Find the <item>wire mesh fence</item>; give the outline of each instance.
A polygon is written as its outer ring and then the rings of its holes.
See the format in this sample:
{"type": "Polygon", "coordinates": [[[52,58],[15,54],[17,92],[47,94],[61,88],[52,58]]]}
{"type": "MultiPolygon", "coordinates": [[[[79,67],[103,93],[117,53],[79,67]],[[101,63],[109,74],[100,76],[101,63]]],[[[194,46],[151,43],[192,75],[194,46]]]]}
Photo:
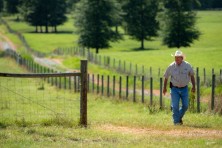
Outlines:
{"type": "Polygon", "coordinates": [[[18,121],[24,121],[32,123],[40,123],[43,121],[57,119],[65,120],[78,121],[80,115],[79,111],[80,107],[80,93],[75,93],[69,90],[61,89],[50,84],[43,78],[29,78],[7,77],[0,77],[0,122],[8,123],[9,124],[18,121]]]}

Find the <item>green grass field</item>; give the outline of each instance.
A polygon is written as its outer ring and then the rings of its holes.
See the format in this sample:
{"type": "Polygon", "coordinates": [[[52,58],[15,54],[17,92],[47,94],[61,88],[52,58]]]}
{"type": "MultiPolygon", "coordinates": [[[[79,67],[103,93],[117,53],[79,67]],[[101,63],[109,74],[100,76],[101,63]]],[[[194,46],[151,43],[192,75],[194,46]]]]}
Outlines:
{"type": "MultiPolygon", "coordinates": [[[[88,94],[88,128],[82,128],[77,126],[75,122],[66,119],[66,117],[61,118],[56,118],[49,120],[43,120],[35,121],[42,118],[37,114],[32,114],[29,122],[26,122],[26,115],[22,121],[12,122],[15,121],[14,116],[7,116],[11,123],[0,122],[0,147],[4,148],[9,147],[89,147],[204,147],[221,147],[222,143],[222,120],[221,116],[211,114],[207,112],[199,114],[188,112],[187,113],[184,118],[184,126],[174,126],[172,122],[171,115],[172,114],[169,110],[161,111],[157,110],[152,113],[147,106],[143,104],[123,101],[113,98],[108,98],[90,94],[88,94]]],[[[14,72],[18,73],[27,72],[16,64],[12,59],[0,57],[0,72],[14,72]],[[9,65],[13,69],[8,69],[9,65]]],[[[24,102],[17,102],[20,109],[25,109],[29,110],[24,102]]],[[[1,121],[2,119],[2,115],[5,111],[5,108],[0,107],[0,111],[1,121]]],[[[55,89],[50,89],[50,94],[56,94],[59,92],[55,89]]],[[[18,112],[15,109],[10,107],[6,111],[18,112]]],[[[37,106],[31,103],[32,110],[35,110],[37,106]]],[[[14,85],[20,85],[21,82],[14,81],[14,85]]],[[[72,93],[66,92],[66,95],[76,96],[72,93]]],[[[22,86],[18,89],[27,89],[27,86],[22,86]]],[[[74,114],[78,114],[78,110],[74,108],[74,114]]],[[[32,95],[37,96],[38,91],[32,95]]],[[[49,101],[47,96],[45,102],[49,101]]]]}
{"type": "MultiPolygon", "coordinates": [[[[203,68],[206,68],[207,75],[207,79],[208,83],[211,83],[211,72],[213,67],[217,75],[217,79],[219,79],[218,75],[222,65],[221,61],[219,60],[222,53],[222,44],[220,41],[222,40],[221,29],[222,20],[220,19],[222,15],[221,11],[197,11],[198,16],[197,25],[202,34],[199,40],[194,43],[191,47],[187,48],[182,48],[186,56],[186,60],[190,62],[195,68],[200,67],[199,73],[201,77],[201,81],[203,81],[203,68]]],[[[140,42],[131,39],[125,35],[123,40],[111,44],[112,48],[100,50],[100,55],[107,55],[118,60],[118,59],[125,60],[134,64],[138,64],[138,67],[145,66],[147,72],[149,72],[149,68],[152,67],[155,81],[154,84],[154,88],[157,89],[159,88],[158,84],[159,80],[157,76],[156,76],[159,68],[161,69],[160,76],[163,75],[164,71],[169,64],[174,60],[171,56],[175,51],[177,49],[170,49],[165,46],[161,45],[161,38],[156,38],[151,42],[145,42],[146,49],[142,51],[135,50],[140,46],[140,42]]],[[[75,29],[73,25],[73,21],[71,16],[69,16],[69,21],[63,25],[58,27],[59,34],[33,33],[35,28],[30,26],[23,22],[18,22],[14,21],[16,16],[8,17],[5,18],[13,29],[18,31],[22,33],[32,48],[36,50],[41,52],[48,53],[52,52],[55,48],[64,48],[68,47],[77,46],[77,41],[78,37],[75,33],[75,29]]],[[[79,60],[82,59],[78,57],[66,56],[49,56],[52,58],[61,59],[63,65],[69,68],[74,69],[79,69],[79,60]]],[[[118,77],[120,74],[112,70],[108,70],[103,67],[100,67],[94,64],[89,63],[88,69],[89,73],[104,75],[108,75],[112,76],[114,75],[118,77]]],[[[21,54],[26,54],[23,48],[21,43],[16,36],[8,33],[3,25],[1,25],[1,32],[9,37],[16,45],[20,50],[21,54]]],[[[207,96],[208,100],[211,93],[211,88],[201,87],[201,96],[207,96]]],[[[216,87],[216,93],[219,94],[217,97],[222,93],[221,85],[216,87]]],[[[149,83],[144,85],[149,86],[149,83]]],[[[132,84],[132,81],[129,82],[132,84]]],[[[211,84],[208,84],[209,87],[211,84]]]]}
{"type": "MultiPolygon", "coordinates": [[[[217,73],[218,73],[222,66],[221,60],[219,60],[222,53],[222,41],[222,20],[220,19],[222,15],[221,11],[197,11],[198,16],[197,25],[202,34],[199,40],[194,42],[192,46],[188,48],[180,48],[186,54],[186,60],[190,62],[194,67],[200,67],[200,73],[204,67],[210,75],[211,69],[214,68],[217,73]]],[[[104,49],[100,50],[100,55],[109,55],[110,57],[127,61],[140,65],[143,65],[147,67],[153,67],[153,69],[159,68],[164,69],[174,60],[170,55],[175,52],[176,49],[170,49],[162,45],[161,38],[156,38],[151,42],[146,40],[145,45],[146,50],[142,51],[134,51],[140,46],[140,42],[131,39],[127,36],[124,36],[124,40],[111,44],[112,47],[108,49],[104,49]]],[[[73,25],[73,21],[70,16],[68,22],[63,25],[58,27],[59,34],[48,34],[42,33],[36,34],[32,32],[36,29],[22,22],[18,22],[12,21],[12,18],[8,18],[8,22],[12,28],[20,32],[22,32],[26,39],[33,49],[43,52],[48,53],[59,47],[67,47],[78,46],[77,43],[78,38],[77,34],[72,33],[75,29],[73,25]]],[[[71,67],[70,64],[66,66],[71,67]]],[[[65,62],[65,64],[69,62],[65,62]]]]}

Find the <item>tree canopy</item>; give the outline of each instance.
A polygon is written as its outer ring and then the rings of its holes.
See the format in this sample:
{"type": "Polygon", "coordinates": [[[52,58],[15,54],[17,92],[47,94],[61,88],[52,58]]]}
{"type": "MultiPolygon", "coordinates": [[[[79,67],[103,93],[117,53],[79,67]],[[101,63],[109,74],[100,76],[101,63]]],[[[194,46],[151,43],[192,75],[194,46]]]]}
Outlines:
{"type": "Polygon", "coordinates": [[[3,0],[0,0],[0,12],[3,12],[4,5],[3,4],[3,0]]]}
{"type": "Polygon", "coordinates": [[[113,30],[112,27],[115,26],[116,18],[114,15],[116,12],[115,6],[112,0],[83,0],[78,3],[75,15],[75,25],[78,29],[79,37],[79,44],[85,47],[90,48],[95,48],[97,54],[99,51],[99,49],[106,48],[110,47],[110,41],[115,41],[120,38],[120,35],[113,30]]]}
{"type": "Polygon", "coordinates": [[[19,0],[5,0],[5,9],[7,13],[12,14],[18,13],[18,11],[17,7],[19,4],[19,0]]]}
{"type": "MultiPolygon", "coordinates": [[[[66,15],[66,4],[64,0],[47,0],[47,2],[44,0],[22,0],[21,6],[20,6],[19,10],[20,12],[23,16],[25,21],[36,27],[36,32],[38,32],[38,28],[37,27],[40,26],[40,27],[45,26],[45,31],[47,34],[48,30],[49,25],[50,26],[54,27],[54,31],[57,32],[56,26],[63,24],[67,19],[66,15]]],[[[42,29],[41,27],[41,31],[42,33],[42,29]]]]}
{"type": "Polygon", "coordinates": [[[195,26],[196,20],[196,14],[193,10],[194,3],[197,1],[193,0],[165,0],[165,4],[164,2],[165,8],[164,12],[164,17],[163,24],[164,22],[163,31],[163,44],[167,45],[169,47],[177,47],[177,48],[190,46],[191,43],[195,40],[199,38],[200,33],[195,26]]]}
{"type": "Polygon", "coordinates": [[[157,35],[157,31],[159,27],[159,24],[156,19],[157,14],[158,10],[158,1],[154,0],[127,0],[125,4],[123,6],[123,11],[125,12],[124,19],[127,25],[127,30],[130,36],[131,36],[137,40],[141,41],[141,49],[144,49],[144,40],[150,40],[151,38],[152,37],[157,35]]]}

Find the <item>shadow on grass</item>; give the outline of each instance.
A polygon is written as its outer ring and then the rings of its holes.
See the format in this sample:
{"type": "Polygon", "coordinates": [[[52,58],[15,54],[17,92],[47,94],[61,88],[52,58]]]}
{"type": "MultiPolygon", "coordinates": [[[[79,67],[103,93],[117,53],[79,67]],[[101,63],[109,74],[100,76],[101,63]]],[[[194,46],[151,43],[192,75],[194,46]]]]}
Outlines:
{"type": "Polygon", "coordinates": [[[73,31],[62,31],[52,32],[50,31],[47,33],[43,31],[44,32],[40,32],[30,31],[26,33],[35,34],[73,34],[73,31]]]}
{"type": "Polygon", "coordinates": [[[191,124],[187,124],[183,126],[194,128],[212,128],[208,125],[197,125],[191,124]]]}
{"type": "Polygon", "coordinates": [[[0,129],[5,129],[7,126],[7,124],[0,122],[0,129]]]}
{"type": "Polygon", "coordinates": [[[143,48],[132,48],[128,50],[121,50],[121,52],[138,52],[147,51],[156,50],[160,50],[157,48],[147,48],[141,49],[143,48]]]}

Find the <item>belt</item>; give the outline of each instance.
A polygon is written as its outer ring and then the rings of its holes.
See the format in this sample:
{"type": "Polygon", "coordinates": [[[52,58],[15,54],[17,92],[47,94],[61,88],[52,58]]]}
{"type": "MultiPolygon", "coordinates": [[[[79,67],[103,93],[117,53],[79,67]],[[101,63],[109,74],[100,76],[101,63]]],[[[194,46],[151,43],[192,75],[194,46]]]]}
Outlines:
{"type": "Polygon", "coordinates": [[[183,87],[173,86],[173,87],[182,89],[183,88],[187,87],[187,85],[183,87]]]}

